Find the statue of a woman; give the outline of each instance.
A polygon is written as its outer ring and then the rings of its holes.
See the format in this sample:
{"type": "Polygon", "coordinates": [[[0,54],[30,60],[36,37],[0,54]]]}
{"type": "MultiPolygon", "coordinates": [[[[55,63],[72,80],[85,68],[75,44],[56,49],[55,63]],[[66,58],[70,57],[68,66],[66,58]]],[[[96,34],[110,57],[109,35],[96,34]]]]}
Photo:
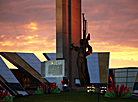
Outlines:
{"type": "Polygon", "coordinates": [[[90,79],[87,66],[87,61],[86,56],[87,56],[91,54],[92,54],[92,47],[89,45],[87,40],[84,41],[82,38],[80,41],[80,47],[76,46],[75,47],[72,43],[71,46],[72,46],[71,50],[73,51],[74,50],[78,52],[77,63],[78,69],[80,80],[81,85],[89,85],[90,83],[90,79]],[[86,50],[84,46],[84,42],[87,49],[88,47],[88,51],[86,53],[86,50]]]}

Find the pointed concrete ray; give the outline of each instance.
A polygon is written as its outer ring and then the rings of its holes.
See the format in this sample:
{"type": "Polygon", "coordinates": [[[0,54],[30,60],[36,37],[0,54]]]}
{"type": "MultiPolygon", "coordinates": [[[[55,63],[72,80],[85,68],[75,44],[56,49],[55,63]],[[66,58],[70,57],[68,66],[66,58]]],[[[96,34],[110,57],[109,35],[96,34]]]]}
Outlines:
{"type": "Polygon", "coordinates": [[[87,60],[88,70],[90,77],[90,83],[108,83],[108,79],[109,65],[109,54],[111,53],[107,52],[94,52],[89,56],[87,56],[87,60]]]}
{"type": "Polygon", "coordinates": [[[110,52],[100,52],[98,53],[99,67],[100,81],[100,83],[108,83],[108,79],[109,65],[109,60],[110,52]]]}
{"type": "Polygon", "coordinates": [[[3,86],[13,95],[24,94],[22,95],[27,95],[27,94],[22,86],[16,78],[11,71],[4,62],[1,58],[0,56],[0,81],[3,86]]]}
{"type": "MultiPolygon", "coordinates": [[[[14,65],[20,70],[27,76],[31,79],[35,81],[35,82],[39,84],[43,83],[47,83],[48,81],[45,79],[40,77],[42,76],[40,74],[35,68],[34,69],[32,64],[27,64],[30,62],[25,61],[28,57],[30,61],[30,59],[31,59],[33,64],[33,60],[34,59],[29,58],[29,53],[27,58],[25,57],[23,57],[23,55],[18,53],[17,55],[17,53],[7,52],[1,52],[0,54],[10,62],[14,65]]],[[[31,56],[32,58],[32,55],[31,56]]],[[[41,70],[41,67],[40,68],[41,70]]]]}
{"type": "Polygon", "coordinates": [[[87,57],[87,62],[88,70],[90,77],[90,83],[100,83],[100,79],[99,68],[98,53],[97,52],[93,52],[90,56],[87,57]]]}

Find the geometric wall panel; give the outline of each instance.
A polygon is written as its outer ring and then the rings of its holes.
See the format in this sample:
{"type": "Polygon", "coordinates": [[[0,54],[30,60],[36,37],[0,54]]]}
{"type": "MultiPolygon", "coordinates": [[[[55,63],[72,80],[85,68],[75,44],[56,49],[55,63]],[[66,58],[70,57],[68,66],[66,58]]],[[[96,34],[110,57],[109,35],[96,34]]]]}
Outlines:
{"type": "Polygon", "coordinates": [[[37,59],[35,55],[33,54],[23,53],[25,54],[19,53],[5,52],[1,52],[0,54],[10,62],[14,65],[20,70],[27,76],[31,79],[35,81],[35,82],[39,84],[42,83],[47,83],[47,80],[43,78],[41,78],[41,70],[40,72],[41,68],[41,62],[37,59]]]}
{"type": "Polygon", "coordinates": [[[88,69],[90,77],[90,83],[108,83],[108,79],[109,65],[109,52],[94,52],[89,56],[87,57],[87,61],[88,69]]]}
{"type": "Polygon", "coordinates": [[[98,54],[99,64],[100,78],[100,83],[108,83],[108,79],[109,65],[109,52],[101,52],[99,53],[98,54]]]}
{"type": "Polygon", "coordinates": [[[90,78],[90,83],[100,83],[100,79],[99,70],[99,64],[98,57],[98,53],[94,52],[89,56],[87,58],[87,62],[88,70],[90,78]]]}
{"type": "Polygon", "coordinates": [[[4,62],[0,56],[0,75],[4,78],[6,82],[11,83],[19,83],[15,76],[13,74],[4,62]]]}
{"type": "Polygon", "coordinates": [[[26,91],[24,89],[17,79],[16,78],[11,71],[7,66],[4,61],[3,61],[1,57],[0,58],[0,80],[2,81],[1,85],[2,83],[6,89],[13,95],[22,94],[23,95],[27,95],[26,91]]]}
{"type": "Polygon", "coordinates": [[[41,61],[32,53],[15,53],[20,57],[34,69],[40,74],[41,74],[41,61]]]}

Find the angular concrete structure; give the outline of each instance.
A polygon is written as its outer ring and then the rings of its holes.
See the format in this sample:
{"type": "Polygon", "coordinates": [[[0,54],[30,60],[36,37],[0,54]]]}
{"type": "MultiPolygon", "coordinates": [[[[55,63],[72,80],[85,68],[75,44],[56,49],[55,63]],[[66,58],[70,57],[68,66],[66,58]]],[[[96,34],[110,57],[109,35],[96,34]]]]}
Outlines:
{"type": "Polygon", "coordinates": [[[41,66],[41,61],[32,53],[15,53],[23,60],[35,70],[37,71],[35,72],[38,72],[41,76],[41,68],[40,70],[41,66]]]}
{"type": "Polygon", "coordinates": [[[32,53],[20,53],[4,52],[0,52],[1,55],[14,65],[20,70],[27,76],[31,79],[35,81],[35,82],[39,84],[42,83],[47,83],[47,80],[43,78],[41,78],[41,63],[39,59],[32,53]]]}
{"type": "Polygon", "coordinates": [[[22,94],[23,95],[27,95],[27,94],[23,87],[22,86],[13,74],[4,62],[1,58],[0,56],[0,85],[1,83],[3,87],[11,93],[9,94],[15,95],[22,94]]]}
{"type": "Polygon", "coordinates": [[[79,43],[79,42],[81,38],[81,5],[81,0],[56,0],[56,56],[57,60],[60,59],[65,59],[65,74],[69,79],[70,80],[69,83],[70,87],[75,86],[75,78],[79,78],[78,73],[77,65],[76,63],[77,57],[77,53],[75,52],[71,52],[70,50],[70,46],[73,42],[75,44],[73,45],[80,46],[79,43]]]}

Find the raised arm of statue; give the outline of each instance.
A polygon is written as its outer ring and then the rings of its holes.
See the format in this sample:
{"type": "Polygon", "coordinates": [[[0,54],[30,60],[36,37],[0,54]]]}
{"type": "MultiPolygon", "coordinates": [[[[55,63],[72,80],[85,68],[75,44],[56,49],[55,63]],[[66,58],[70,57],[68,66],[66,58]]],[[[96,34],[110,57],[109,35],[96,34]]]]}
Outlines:
{"type": "Polygon", "coordinates": [[[74,43],[72,43],[71,46],[73,48],[70,48],[71,51],[75,50],[76,52],[78,48],[78,46],[74,46],[74,43]]]}

